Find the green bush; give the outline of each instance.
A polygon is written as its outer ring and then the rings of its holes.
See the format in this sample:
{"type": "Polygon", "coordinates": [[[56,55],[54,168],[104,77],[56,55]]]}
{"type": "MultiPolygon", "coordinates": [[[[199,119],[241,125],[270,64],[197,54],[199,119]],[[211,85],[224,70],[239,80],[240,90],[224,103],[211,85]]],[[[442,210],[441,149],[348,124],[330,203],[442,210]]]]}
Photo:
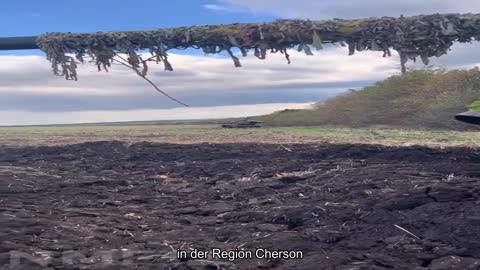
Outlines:
{"type": "Polygon", "coordinates": [[[478,112],[480,112],[480,100],[477,100],[475,101],[468,106],[470,110],[478,112]]]}
{"type": "Polygon", "coordinates": [[[354,127],[381,126],[389,126],[415,128],[468,129],[473,127],[454,120],[453,116],[470,108],[480,111],[480,72],[478,68],[467,70],[423,69],[410,71],[403,75],[395,75],[383,81],[357,91],[350,91],[318,104],[311,110],[306,110],[276,113],[263,117],[269,125],[334,125],[354,127]]]}

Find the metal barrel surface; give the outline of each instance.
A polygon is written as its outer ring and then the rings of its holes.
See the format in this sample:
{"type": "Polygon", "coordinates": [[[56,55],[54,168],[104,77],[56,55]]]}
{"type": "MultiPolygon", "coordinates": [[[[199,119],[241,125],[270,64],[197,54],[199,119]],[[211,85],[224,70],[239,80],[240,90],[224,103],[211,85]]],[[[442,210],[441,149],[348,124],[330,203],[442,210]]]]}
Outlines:
{"type": "Polygon", "coordinates": [[[0,50],[20,50],[35,49],[39,49],[39,48],[36,42],[36,36],[26,36],[22,37],[1,37],[0,40],[0,50]]]}
{"type": "Polygon", "coordinates": [[[456,120],[467,123],[476,125],[480,125],[480,112],[475,112],[470,111],[462,113],[456,115],[455,118],[456,120]]]}

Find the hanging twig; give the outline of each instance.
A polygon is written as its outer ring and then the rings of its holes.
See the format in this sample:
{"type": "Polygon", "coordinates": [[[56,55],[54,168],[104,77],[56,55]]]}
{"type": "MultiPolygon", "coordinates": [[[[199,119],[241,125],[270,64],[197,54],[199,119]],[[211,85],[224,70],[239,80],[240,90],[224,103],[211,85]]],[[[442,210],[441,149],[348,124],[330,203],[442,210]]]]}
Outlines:
{"type": "MultiPolygon", "coordinates": [[[[190,107],[189,105],[178,100],[168,94],[164,91],[159,88],[156,84],[146,77],[146,66],[144,66],[144,70],[139,72],[138,68],[135,67],[129,64],[128,65],[128,61],[119,55],[115,55],[123,61],[116,60],[118,59],[114,59],[112,60],[128,68],[134,70],[137,75],[145,80],[153,87],[159,92],[175,102],[181,104],[181,105],[186,107],[190,107]]],[[[141,63],[146,63],[144,62],[149,60],[148,59],[144,61],[142,59],[141,63]]]]}

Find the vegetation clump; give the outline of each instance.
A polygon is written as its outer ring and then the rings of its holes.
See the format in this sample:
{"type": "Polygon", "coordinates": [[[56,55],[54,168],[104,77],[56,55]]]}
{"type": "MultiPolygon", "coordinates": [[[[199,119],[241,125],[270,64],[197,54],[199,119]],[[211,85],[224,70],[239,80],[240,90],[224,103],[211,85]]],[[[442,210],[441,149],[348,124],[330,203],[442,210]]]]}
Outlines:
{"type": "Polygon", "coordinates": [[[269,125],[334,125],[354,127],[381,126],[390,126],[410,128],[433,128],[462,130],[476,127],[454,121],[454,115],[466,111],[469,107],[474,110],[480,110],[480,72],[478,68],[463,70],[426,69],[409,71],[402,76],[396,75],[376,84],[357,91],[350,91],[328,100],[315,105],[313,109],[296,112],[267,115],[263,118],[269,125]]]}

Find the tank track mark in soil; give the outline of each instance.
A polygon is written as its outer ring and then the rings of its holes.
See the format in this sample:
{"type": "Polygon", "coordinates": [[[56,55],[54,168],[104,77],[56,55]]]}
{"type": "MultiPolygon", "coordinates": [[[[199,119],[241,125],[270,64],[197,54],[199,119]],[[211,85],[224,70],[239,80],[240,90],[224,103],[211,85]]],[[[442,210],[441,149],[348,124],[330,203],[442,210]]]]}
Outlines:
{"type": "Polygon", "coordinates": [[[431,270],[452,269],[480,269],[480,172],[480,154],[476,149],[462,148],[387,147],[374,145],[321,145],[214,144],[183,145],[144,143],[125,143],[116,141],[45,147],[0,147],[0,269],[277,269],[419,269],[431,270]],[[209,258],[205,260],[176,259],[176,248],[184,250],[192,248],[209,250],[213,248],[254,250],[258,248],[273,250],[301,250],[304,259],[294,260],[257,259],[228,261],[209,258]],[[28,254],[30,259],[17,259],[28,254]],[[112,256],[109,264],[105,254],[112,256]]]}

